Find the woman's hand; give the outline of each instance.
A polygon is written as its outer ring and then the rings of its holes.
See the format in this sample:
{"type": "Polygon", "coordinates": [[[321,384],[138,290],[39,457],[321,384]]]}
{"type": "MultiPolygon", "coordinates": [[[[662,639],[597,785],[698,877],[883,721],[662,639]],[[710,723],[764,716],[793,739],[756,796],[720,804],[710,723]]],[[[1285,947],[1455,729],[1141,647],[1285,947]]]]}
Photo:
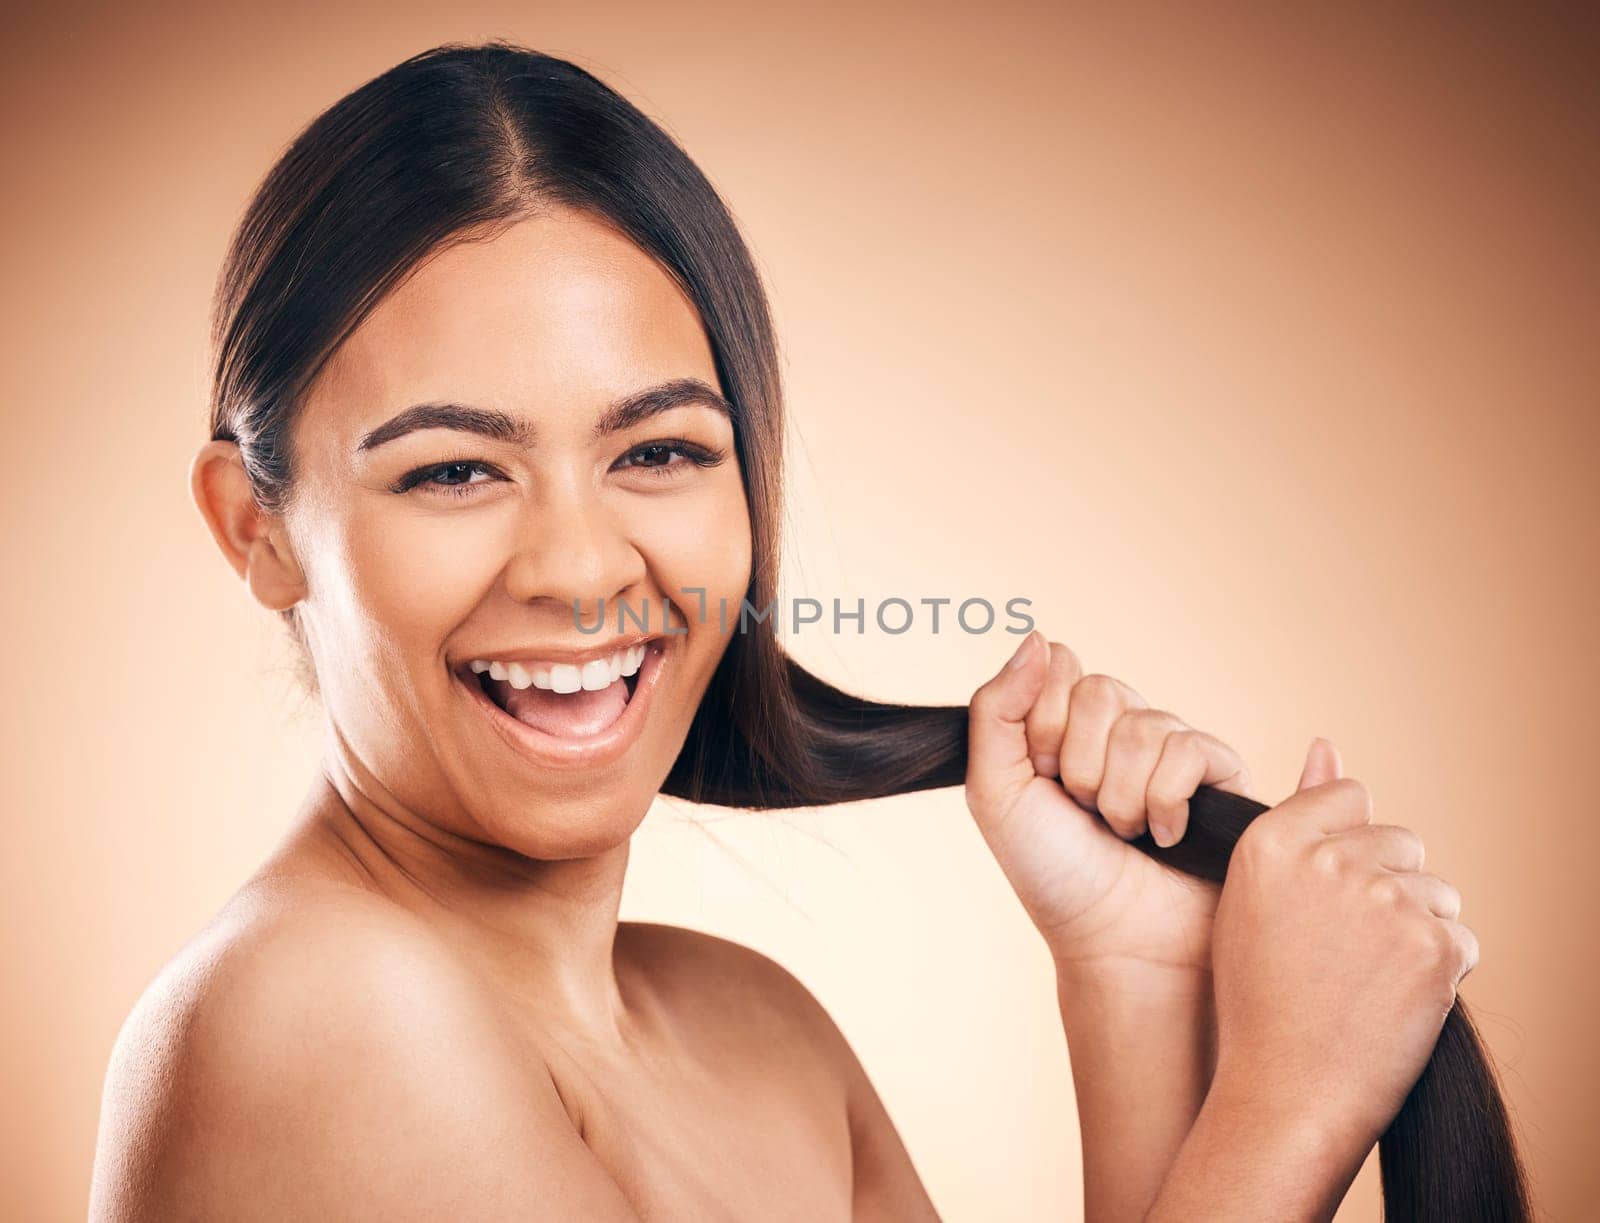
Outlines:
{"type": "Polygon", "coordinates": [[[1313,742],[1296,794],[1252,821],[1233,851],[1214,924],[1214,986],[1219,1034],[1215,1092],[1290,1125],[1310,1117],[1327,1121],[1326,1132],[1350,1136],[1350,1156],[1357,1164],[1394,1117],[1428,1060],[1462,977],[1478,962],[1477,938],[1458,919],[1462,901],[1456,889],[1436,875],[1423,873],[1422,839],[1407,828],[1373,823],[1372,797],[1361,782],[1340,777],[1337,753],[1327,741],[1313,742]]]}
{"type": "Polygon", "coordinates": [[[970,703],[966,802],[1007,877],[1060,965],[1117,961],[1210,970],[1210,926],[1218,888],[1165,868],[1127,843],[1148,829],[1159,844],[1179,841],[1187,824],[1188,798],[1201,783],[1249,796],[1249,772],[1232,748],[1165,711],[1153,709],[1131,687],[1105,674],[1086,675],[1071,649],[1031,632],[1003,670],[975,693],[970,703]]]}

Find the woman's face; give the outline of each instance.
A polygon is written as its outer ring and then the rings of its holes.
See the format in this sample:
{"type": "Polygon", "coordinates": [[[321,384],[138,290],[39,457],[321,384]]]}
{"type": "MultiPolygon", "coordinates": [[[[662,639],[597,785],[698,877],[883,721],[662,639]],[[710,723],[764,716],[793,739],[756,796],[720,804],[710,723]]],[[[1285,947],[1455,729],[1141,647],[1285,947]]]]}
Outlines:
{"type": "Polygon", "coordinates": [[[733,625],[751,573],[751,531],[730,420],[721,404],[713,356],[696,310],[667,273],[619,232],[583,213],[563,209],[442,250],[381,302],[337,352],[309,391],[292,432],[297,491],[284,521],[307,586],[300,606],[327,713],[358,786],[452,831],[540,858],[576,857],[613,847],[631,835],[669,771],[729,637],[715,609],[726,599],[733,625]],[[617,646],[647,640],[630,655],[617,646]]]}

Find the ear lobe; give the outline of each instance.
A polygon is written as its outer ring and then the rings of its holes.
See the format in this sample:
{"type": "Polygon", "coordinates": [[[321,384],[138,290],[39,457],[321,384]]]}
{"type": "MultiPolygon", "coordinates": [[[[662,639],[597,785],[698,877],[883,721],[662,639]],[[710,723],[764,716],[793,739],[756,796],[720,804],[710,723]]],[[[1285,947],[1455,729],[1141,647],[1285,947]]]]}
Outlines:
{"type": "Polygon", "coordinates": [[[284,610],[306,597],[305,577],[283,533],[280,519],[263,511],[254,497],[237,443],[215,439],[201,446],[190,466],[190,488],[192,497],[220,550],[239,576],[244,579],[254,599],[271,610],[284,610]]]}

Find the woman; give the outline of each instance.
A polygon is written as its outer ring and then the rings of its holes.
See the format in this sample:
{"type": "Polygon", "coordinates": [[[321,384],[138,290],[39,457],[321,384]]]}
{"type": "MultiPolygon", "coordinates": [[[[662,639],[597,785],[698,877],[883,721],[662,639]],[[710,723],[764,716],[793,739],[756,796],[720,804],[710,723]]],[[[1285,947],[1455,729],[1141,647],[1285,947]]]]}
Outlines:
{"type": "Polygon", "coordinates": [[[630,836],[659,791],[755,807],[838,801],[964,780],[970,811],[1054,957],[1082,1124],[1088,1216],[1092,1218],[1326,1218],[1421,1069],[1476,947],[1451,886],[1426,873],[1415,834],[1373,822],[1369,796],[1323,740],[1312,744],[1297,793],[1249,827],[1220,890],[1175,876],[1128,845],[1146,831],[1165,845],[1184,836],[1187,797],[1201,784],[1249,793],[1238,754],[1032,632],[972,700],[965,776],[942,781],[927,762],[949,754],[911,711],[840,695],[783,658],[770,619],[745,625],[712,609],[769,606],[776,583],[781,421],[774,341],[759,280],[731,219],[704,178],[659,127],[574,65],[503,44],[431,50],[364,85],[316,120],[269,173],[241,225],[219,285],[212,437],[192,464],[192,493],[219,546],[259,602],[288,618],[325,711],[324,765],[281,848],[149,987],[120,1035],[107,1079],[91,1209],[94,1219],[908,1219],[936,1217],[903,1144],[854,1054],[816,1000],[778,965],[739,945],[686,930],[617,920],[630,836]]]}

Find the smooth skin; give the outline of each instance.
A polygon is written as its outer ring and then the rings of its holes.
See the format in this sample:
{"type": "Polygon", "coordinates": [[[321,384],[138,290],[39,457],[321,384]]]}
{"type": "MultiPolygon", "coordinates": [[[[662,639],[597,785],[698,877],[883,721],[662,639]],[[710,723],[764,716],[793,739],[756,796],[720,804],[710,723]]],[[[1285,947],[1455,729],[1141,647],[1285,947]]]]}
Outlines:
{"type": "MultiPolygon", "coordinates": [[[[937,1219],[934,1208],[870,1080],[828,1014],[791,974],[751,949],[690,930],[617,920],[630,839],[667,774],[728,639],[712,618],[673,638],[641,737],[616,763],[578,773],[535,768],[487,729],[450,667],[501,650],[594,643],[573,631],[572,606],[665,599],[689,585],[736,604],[750,577],[749,521],[729,420],[698,402],[602,436],[593,427],[615,398],[677,378],[718,379],[698,314],[667,272],[602,220],[558,209],[444,248],[388,295],[341,347],[307,393],[292,437],[297,492],[281,516],[256,506],[232,443],[207,442],[191,466],[192,494],[220,549],[262,607],[300,609],[322,692],[323,764],[280,848],[152,982],[122,1029],[107,1074],[90,1211],[91,1220],[937,1219]],[[535,430],[532,446],[433,428],[363,451],[358,440],[408,405],[441,401],[496,408],[535,430]],[[723,456],[704,466],[658,448],[675,438],[723,456]],[[403,476],[441,469],[402,493],[403,476]]],[[[1408,832],[1377,829],[1360,783],[1340,779],[1330,744],[1314,744],[1300,791],[1249,830],[1222,891],[1174,876],[1126,844],[1146,826],[1176,840],[1201,781],[1247,794],[1248,772],[1235,753],[1035,633],[973,699],[967,804],[1052,954],[1081,1113],[1089,1218],[1325,1218],[1425,1060],[1461,974],[1476,956],[1448,885],[1420,873],[1422,848],[1408,832]]]]}

